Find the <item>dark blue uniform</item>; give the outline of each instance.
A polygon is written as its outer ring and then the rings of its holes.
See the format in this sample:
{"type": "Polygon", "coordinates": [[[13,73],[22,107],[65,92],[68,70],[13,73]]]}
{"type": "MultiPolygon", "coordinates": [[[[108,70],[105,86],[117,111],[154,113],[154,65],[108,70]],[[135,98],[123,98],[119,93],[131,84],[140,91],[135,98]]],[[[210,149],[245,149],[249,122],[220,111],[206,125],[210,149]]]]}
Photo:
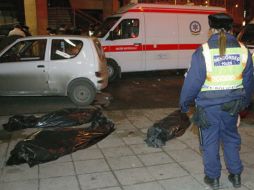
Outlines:
{"type": "MultiPolygon", "coordinates": [[[[205,174],[211,178],[218,178],[221,174],[221,166],[219,152],[220,145],[222,142],[225,161],[229,173],[236,174],[241,174],[243,167],[240,159],[239,152],[241,141],[236,124],[238,115],[230,115],[228,112],[222,111],[221,107],[224,103],[243,98],[246,107],[250,104],[251,100],[252,92],[254,86],[253,79],[253,65],[250,53],[248,51],[248,57],[246,66],[243,72],[243,89],[220,90],[208,91],[200,91],[206,79],[206,66],[204,57],[202,53],[203,50],[201,46],[195,52],[192,57],[191,66],[187,73],[181,93],[180,100],[180,104],[182,112],[187,112],[189,108],[189,104],[195,100],[196,106],[203,107],[209,126],[208,128],[201,128],[202,136],[202,143],[201,147],[203,151],[203,159],[205,174]]],[[[227,48],[234,47],[240,47],[240,46],[235,37],[227,33],[227,48]]],[[[218,41],[219,35],[215,34],[208,40],[209,49],[218,48],[218,41]]]]}

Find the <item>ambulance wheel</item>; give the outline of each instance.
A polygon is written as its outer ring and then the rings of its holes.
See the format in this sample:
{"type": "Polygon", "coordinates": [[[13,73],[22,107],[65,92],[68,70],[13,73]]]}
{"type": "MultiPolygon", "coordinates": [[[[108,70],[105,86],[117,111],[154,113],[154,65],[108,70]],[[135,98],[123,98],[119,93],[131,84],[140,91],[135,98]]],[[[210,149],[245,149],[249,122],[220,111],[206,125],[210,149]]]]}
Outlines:
{"type": "Polygon", "coordinates": [[[109,82],[112,82],[118,78],[120,73],[120,68],[117,63],[113,60],[111,59],[107,59],[107,65],[109,76],[109,82]]]}
{"type": "Polygon", "coordinates": [[[85,79],[77,79],[70,83],[69,87],[68,88],[68,96],[73,103],[79,106],[87,106],[91,104],[95,98],[96,94],[96,90],[93,84],[87,80],[85,79]]]}

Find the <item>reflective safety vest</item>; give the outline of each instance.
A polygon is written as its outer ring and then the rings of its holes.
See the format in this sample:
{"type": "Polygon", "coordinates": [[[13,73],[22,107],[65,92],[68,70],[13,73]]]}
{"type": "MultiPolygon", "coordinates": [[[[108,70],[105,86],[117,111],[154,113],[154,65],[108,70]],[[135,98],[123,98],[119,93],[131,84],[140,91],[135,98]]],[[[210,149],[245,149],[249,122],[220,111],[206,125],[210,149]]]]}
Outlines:
{"type": "Polygon", "coordinates": [[[242,73],[246,65],[248,57],[248,51],[246,47],[240,43],[240,47],[228,48],[226,50],[226,55],[220,57],[219,53],[219,49],[210,49],[206,42],[203,46],[203,54],[205,59],[206,67],[206,79],[201,89],[201,91],[223,90],[243,88],[242,81],[242,73]]]}

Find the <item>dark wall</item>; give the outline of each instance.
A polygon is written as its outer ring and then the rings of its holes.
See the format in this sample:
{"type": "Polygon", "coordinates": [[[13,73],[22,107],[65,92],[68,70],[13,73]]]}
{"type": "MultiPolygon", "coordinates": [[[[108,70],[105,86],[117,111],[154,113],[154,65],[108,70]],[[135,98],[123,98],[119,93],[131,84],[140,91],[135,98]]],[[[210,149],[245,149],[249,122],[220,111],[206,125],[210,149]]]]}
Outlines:
{"type": "Polygon", "coordinates": [[[48,0],[48,6],[51,7],[70,7],[70,3],[69,0],[48,0]]]}
{"type": "MultiPolygon", "coordinates": [[[[1,0],[0,3],[0,10],[2,14],[1,16],[5,17],[6,16],[10,15],[17,18],[15,19],[19,20],[17,21],[23,24],[25,20],[24,11],[23,0],[1,0]]],[[[7,20],[6,22],[8,22],[7,20]]]]}
{"type": "Polygon", "coordinates": [[[250,20],[254,19],[254,1],[252,0],[245,0],[245,6],[246,14],[246,18],[247,24],[250,20]]]}

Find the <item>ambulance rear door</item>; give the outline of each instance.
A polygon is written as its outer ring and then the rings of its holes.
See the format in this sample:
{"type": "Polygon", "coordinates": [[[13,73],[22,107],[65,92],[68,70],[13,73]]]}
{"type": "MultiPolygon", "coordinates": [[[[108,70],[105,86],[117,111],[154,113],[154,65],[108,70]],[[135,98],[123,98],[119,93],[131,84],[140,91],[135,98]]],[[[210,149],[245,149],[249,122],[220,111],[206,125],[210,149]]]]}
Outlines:
{"type": "Polygon", "coordinates": [[[153,70],[157,70],[174,69],[178,67],[178,30],[177,15],[173,13],[155,11],[153,12],[149,12],[145,13],[145,40],[146,46],[145,44],[146,58],[146,71],[153,70]]]}
{"type": "Polygon", "coordinates": [[[193,53],[199,46],[207,41],[209,33],[208,16],[209,15],[204,14],[200,14],[196,13],[198,14],[180,14],[178,15],[179,37],[179,63],[178,67],[179,69],[183,69],[188,68],[191,62],[191,58],[193,53]]]}

